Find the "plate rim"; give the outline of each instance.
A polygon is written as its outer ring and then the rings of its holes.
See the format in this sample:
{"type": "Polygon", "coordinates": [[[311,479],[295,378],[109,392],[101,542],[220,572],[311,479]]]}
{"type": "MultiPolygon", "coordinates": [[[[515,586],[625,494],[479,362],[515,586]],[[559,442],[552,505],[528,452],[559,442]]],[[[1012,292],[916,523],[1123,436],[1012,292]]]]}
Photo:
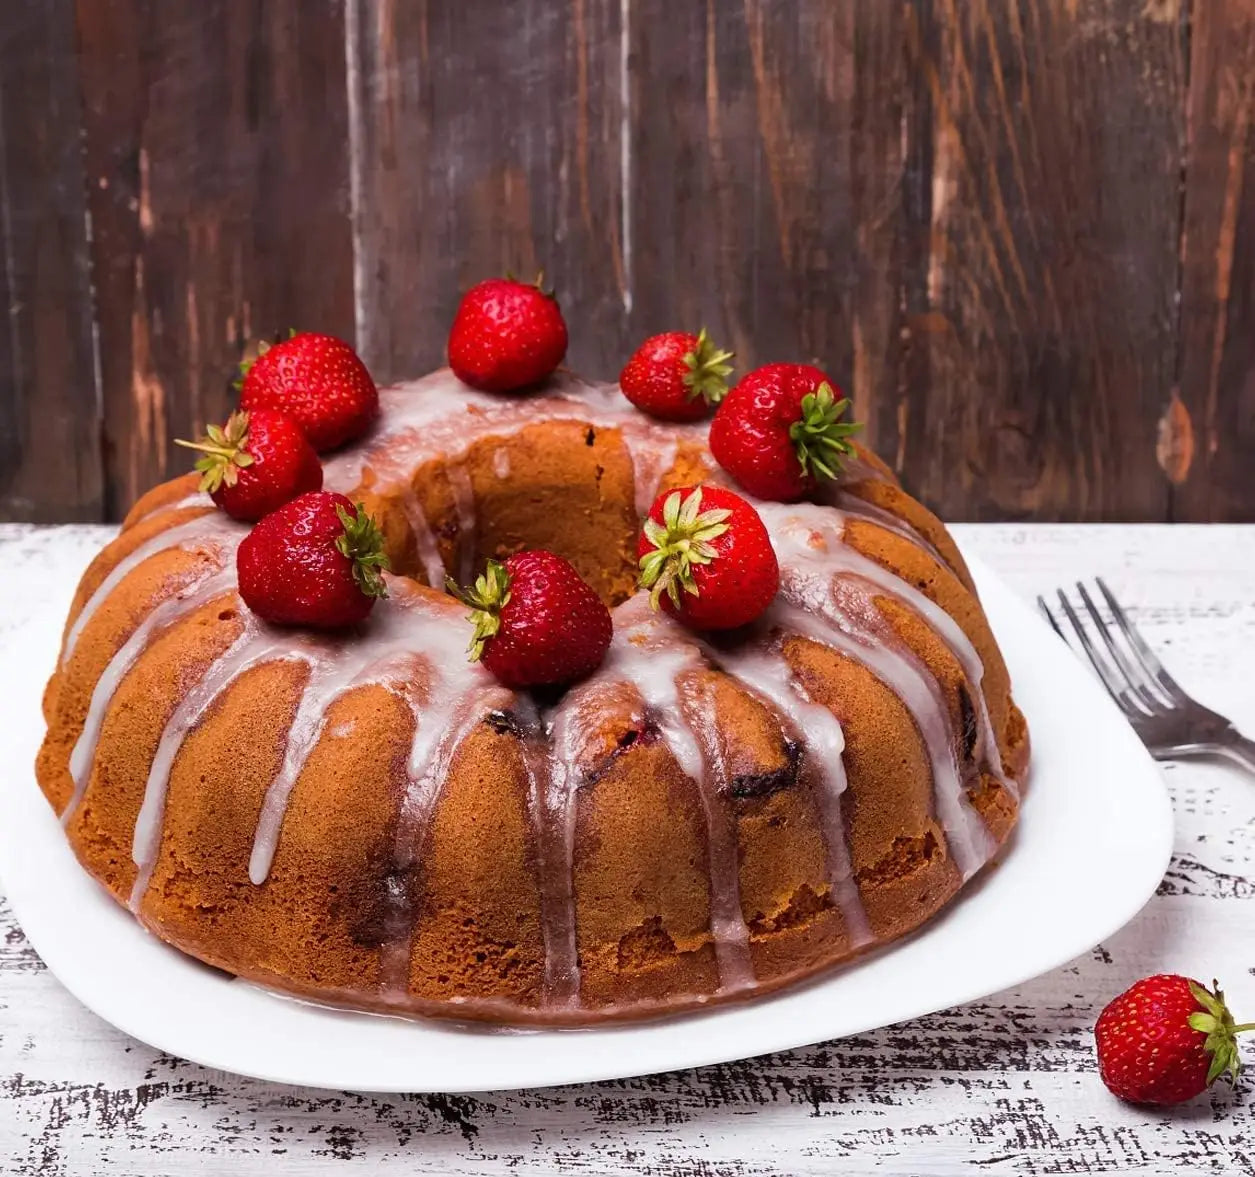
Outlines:
{"type": "MultiPolygon", "coordinates": [[[[0,781],[0,798],[18,819],[0,822],[0,882],[19,925],[54,977],[85,1007],[121,1031],[155,1048],[203,1065],[276,1083],[370,1093],[476,1092],[603,1081],[716,1064],[848,1037],[990,996],[1066,964],[1131,921],[1154,894],[1171,858],[1174,823],[1166,781],[1098,682],[995,571],[965,549],[964,554],[1005,657],[1045,641],[1059,648],[1046,659],[1072,679],[1065,709],[1084,707],[1100,718],[1116,751],[1146,782],[1139,786],[1145,825],[1158,836],[1137,847],[1138,883],[1100,920],[1094,918],[1063,956],[1047,952],[1021,969],[1010,968],[966,997],[936,1000],[924,986],[916,986],[917,1001],[901,1001],[888,1017],[869,1006],[868,1017],[847,1017],[837,1033],[805,1016],[765,1037],[738,1024],[751,1020],[771,1026],[770,1012],[823,1001],[869,969],[923,941],[944,937],[946,921],[992,887],[1022,847],[1042,781],[1032,769],[1021,822],[999,860],[921,928],[861,959],[776,993],[668,1018],[582,1028],[498,1031],[335,1010],[290,999],[215,971],[160,942],[122,910],[78,864],[34,780],[33,756],[24,756],[0,781]],[[188,1022],[228,1018],[240,1000],[264,1002],[266,1011],[289,1010],[266,1021],[299,1023],[303,1019],[350,1019],[356,1025],[388,1026],[384,1038],[427,1038],[508,1044],[488,1053],[504,1073],[472,1079],[464,1073],[451,1082],[388,1071],[373,1082],[368,1073],[337,1073],[335,1060],[295,1051],[267,1066],[240,1054],[238,1042],[186,1033],[188,1022]],[[58,939],[74,916],[33,897],[40,880],[23,876],[23,838],[47,840],[51,823],[74,878],[62,880],[72,891],[86,883],[114,913],[120,955],[103,969],[86,967],[58,939]],[[119,1001],[114,993],[128,948],[132,963],[159,952],[173,975],[196,988],[208,980],[221,989],[217,1009],[171,1024],[142,1002],[119,1001]],[[679,1041],[673,1057],[654,1048],[638,1066],[615,1048],[634,1036],[647,1039],[671,1031],[679,1041]],[[533,1049],[520,1066],[517,1043],[553,1042],[554,1036],[583,1043],[573,1051],[533,1049]],[[720,1034],[729,1022],[740,1034],[720,1034]]],[[[15,647],[29,658],[6,659],[15,671],[0,696],[23,690],[38,701],[52,650],[49,634],[61,632],[56,600],[19,631],[15,647]]],[[[0,748],[16,733],[19,752],[42,734],[42,717],[33,736],[23,734],[0,713],[0,748]]],[[[1023,675],[1012,672],[1020,700],[1023,675]]]]}

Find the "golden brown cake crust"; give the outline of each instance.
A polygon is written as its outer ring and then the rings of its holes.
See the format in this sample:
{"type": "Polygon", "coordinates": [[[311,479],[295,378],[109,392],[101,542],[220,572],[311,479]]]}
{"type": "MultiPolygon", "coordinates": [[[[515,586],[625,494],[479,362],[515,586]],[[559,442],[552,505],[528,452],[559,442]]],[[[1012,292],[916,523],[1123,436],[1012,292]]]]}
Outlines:
{"type": "Polygon", "coordinates": [[[37,764],[39,781],[82,865],[161,938],[214,966],[317,1001],[427,1016],[562,1024],[667,1013],[786,986],[914,930],[948,903],[1012,832],[1029,736],[966,566],[943,524],[903,491],[875,456],[861,452],[831,505],[762,506],[785,572],[780,604],[758,628],[720,643],[702,643],[642,609],[634,597],[636,526],[654,491],[718,477],[700,428],[643,426],[608,395],[567,378],[557,395],[503,408],[441,374],[383,394],[397,424],[328,464],[328,485],[352,491],[380,519],[397,578],[369,627],[389,626],[386,674],[361,654],[374,629],[320,646],[258,627],[230,581],[236,533],[197,495],[191,475],[150,490],[83,576],[68,620],[62,656],[44,697],[48,731],[37,764]],[[530,546],[564,554],[616,609],[616,639],[603,671],[562,697],[511,696],[460,666],[461,608],[422,584],[530,546]],[[336,667],[362,662],[342,683],[336,667]]]}

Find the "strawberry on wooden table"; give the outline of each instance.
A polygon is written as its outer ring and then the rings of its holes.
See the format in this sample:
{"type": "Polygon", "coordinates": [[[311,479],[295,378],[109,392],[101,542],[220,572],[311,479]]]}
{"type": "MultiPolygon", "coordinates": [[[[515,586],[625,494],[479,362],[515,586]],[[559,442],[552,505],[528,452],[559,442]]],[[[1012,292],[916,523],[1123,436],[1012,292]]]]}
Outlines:
{"type": "Polygon", "coordinates": [[[364,510],[339,493],[318,491],[301,495],[258,522],[237,548],[238,589],[246,605],[265,621],[333,630],[365,620],[377,598],[387,595],[381,571],[388,567],[380,528],[364,510]]]}
{"type": "Polygon", "coordinates": [[[659,419],[680,422],[699,420],[723,399],[727,391],[726,377],[730,374],[733,353],[716,348],[703,327],[697,335],[677,331],[651,336],[639,346],[622,370],[619,381],[622,392],[637,408],[659,419]]]}
{"type": "Polygon", "coordinates": [[[779,566],[766,529],[755,508],[734,492],[716,486],[704,485],[661,493],[649,511],[638,544],[641,587],[651,590],[651,602],[695,629],[718,630],[735,628],[755,620],[771,603],[779,588],[779,566]]]}
{"type": "Polygon", "coordinates": [[[178,438],[175,443],[202,453],[194,467],[201,472],[200,491],[207,492],[219,507],[234,518],[254,522],[302,493],[321,489],[323,478],[321,462],[295,419],[279,411],[260,409],[251,412],[234,412],[224,426],[208,426],[207,435],[195,443],[178,438]]]}
{"type": "Polygon", "coordinates": [[[1164,974],[1143,978],[1107,1005],[1094,1027],[1101,1079],[1113,1094],[1126,1101],[1147,1104],[1175,1104],[1194,1098],[1225,1072],[1236,1080],[1241,1067],[1235,1035],[1255,1028],[1255,1022],[1236,1026],[1218,987],[1209,991],[1198,982],[1182,976],[1164,974]]]}
{"type": "Polygon", "coordinates": [[[511,392],[540,383],[554,371],[566,355],[568,340],[567,328],[556,299],[542,287],[542,278],[531,284],[507,278],[485,280],[470,289],[461,300],[452,325],[447,346],[449,365],[457,377],[468,385],[487,392],[511,392]]]}
{"type": "Polygon", "coordinates": [[[714,458],[745,489],[760,499],[790,502],[814,493],[821,480],[833,480],[840,471],[843,457],[854,452],[849,438],[860,426],[842,419],[850,405],[822,370],[806,364],[772,363],[747,372],[723,400],[711,424],[709,443],[714,458]]]}
{"type": "Polygon", "coordinates": [[[514,688],[568,683],[591,673],[603,661],[613,633],[609,610],[568,561],[546,550],[525,550],[499,562],[491,559],[473,587],[463,589],[451,579],[446,583],[451,592],[472,610],[470,617],[474,627],[468,654],[472,661],[479,660],[505,685],[514,688]]]}
{"type": "Polygon", "coordinates": [[[242,366],[243,376],[240,382],[240,407],[246,410],[265,408],[284,411],[297,420],[313,447],[320,452],[336,448],[362,435],[380,413],[377,387],[364,364],[350,345],[330,335],[302,331],[271,345],[264,345],[256,358],[242,366]]]}

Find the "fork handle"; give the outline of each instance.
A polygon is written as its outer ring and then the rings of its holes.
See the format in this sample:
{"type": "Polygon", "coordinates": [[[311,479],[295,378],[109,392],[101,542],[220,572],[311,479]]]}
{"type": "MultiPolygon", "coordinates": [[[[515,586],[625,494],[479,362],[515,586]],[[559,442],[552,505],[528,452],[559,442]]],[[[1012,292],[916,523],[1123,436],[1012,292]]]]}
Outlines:
{"type": "Polygon", "coordinates": [[[1244,768],[1255,775],[1255,741],[1235,733],[1216,745],[1216,751],[1244,768]]]}

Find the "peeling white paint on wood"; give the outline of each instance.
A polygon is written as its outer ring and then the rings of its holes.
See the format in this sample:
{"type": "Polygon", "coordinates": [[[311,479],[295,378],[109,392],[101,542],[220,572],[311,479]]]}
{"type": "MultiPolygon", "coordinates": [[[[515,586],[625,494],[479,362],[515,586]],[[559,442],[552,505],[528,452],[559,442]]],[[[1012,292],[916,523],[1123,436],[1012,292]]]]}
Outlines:
{"type": "MultiPolygon", "coordinates": [[[[1124,931],[1061,970],[987,1000],[844,1041],[717,1067],[595,1085],[466,1096],[367,1096],[296,1089],[235,1077],[163,1055],[115,1031],[79,1006],[46,971],[0,900],[0,1174],[74,1175],[337,1173],[354,1169],[375,1174],[640,1174],[745,1177],[780,1173],[806,1177],[855,1172],[905,1174],[1248,1173],[1255,1169],[1255,1098],[1249,1080],[1175,1112],[1147,1113],[1109,1099],[1096,1075],[1089,1030],[1101,1004],[1139,975],[1165,969],[1221,978],[1240,1016],[1255,1016],[1255,909],[1248,901],[1255,892],[1255,782],[1224,766],[1169,765],[1178,826],[1175,858],[1156,899],[1124,931]]],[[[984,557],[1026,596],[1095,572],[1107,577],[1185,687],[1255,733],[1255,697],[1248,669],[1255,660],[1255,527],[989,526],[955,528],[968,550],[984,557]]],[[[78,571],[111,533],[105,528],[0,526],[0,648],[54,589],[67,597],[78,571]]]]}

